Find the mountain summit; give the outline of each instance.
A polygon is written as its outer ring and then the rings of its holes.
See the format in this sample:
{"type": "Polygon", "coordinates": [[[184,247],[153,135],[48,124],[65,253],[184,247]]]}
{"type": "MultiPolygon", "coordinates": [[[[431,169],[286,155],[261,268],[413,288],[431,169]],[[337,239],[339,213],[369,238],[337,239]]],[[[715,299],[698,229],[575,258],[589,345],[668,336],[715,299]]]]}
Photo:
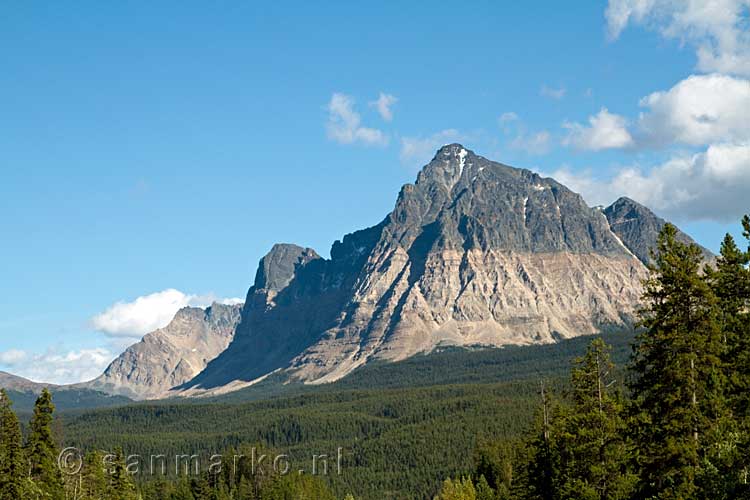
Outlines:
{"type": "Polygon", "coordinates": [[[250,288],[233,341],[202,373],[179,388],[185,395],[241,387],[279,370],[308,384],[334,381],[371,360],[398,360],[446,345],[465,346],[545,343],[630,324],[641,294],[641,282],[647,275],[642,249],[655,243],[651,220],[640,227],[624,226],[619,206],[602,211],[588,206],[581,197],[555,180],[485,159],[457,143],[443,146],[417,176],[416,183],[403,186],[392,212],[375,226],[349,234],[333,244],[330,260],[321,258],[312,250],[290,245],[276,246],[261,262],[254,285],[250,288]]]}

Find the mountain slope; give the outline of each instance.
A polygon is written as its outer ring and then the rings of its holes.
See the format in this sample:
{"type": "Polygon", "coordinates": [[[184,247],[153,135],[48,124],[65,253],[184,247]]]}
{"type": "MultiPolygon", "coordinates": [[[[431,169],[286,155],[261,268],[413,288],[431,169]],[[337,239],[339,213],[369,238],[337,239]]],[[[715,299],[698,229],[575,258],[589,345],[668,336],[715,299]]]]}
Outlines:
{"type": "MultiPolygon", "coordinates": [[[[648,265],[653,262],[650,252],[656,247],[658,235],[667,221],[657,216],[648,208],[626,197],[621,197],[603,211],[613,231],[622,241],[644,264],[648,265]]],[[[695,241],[686,234],[678,230],[677,239],[684,243],[695,244],[695,241]]],[[[706,261],[712,261],[715,257],[708,249],[701,247],[706,261]]]]}
{"type": "Polygon", "coordinates": [[[45,384],[34,382],[25,378],[8,373],[9,372],[0,371],[0,388],[23,392],[32,391],[39,392],[46,387],[51,389],[59,387],[57,385],[51,384],[45,384]]]}
{"type": "Polygon", "coordinates": [[[139,342],[131,346],[112,362],[100,377],[81,386],[114,394],[119,394],[135,399],[151,399],[161,397],[170,389],[191,379],[203,370],[208,362],[224,351],[231,341],[240,318],[241,305],[226,305],[215,303],[207,308],[185,307],[177,312],[173,320],[165,327],[148,334],[139,342]]]}
{"type": "Polygon", "coordinates": [[[10,398],[14,404],[14,409],[22,413],[27,413],[32,411],[36,399],[44,388],[50,389],[53,393],[53,398],[57,409],[62,411],[85,408],[93,408],[123,405],[132,401],[127,397],[109,395],[100,391],[71,385],[63,386],[52,384],[38,383],[0,370],[0,388],[6,389],[10,398]]]}
{"type": "Polygon", "coordinates": [[[181,388],[188,394],[244,385],[281,368],[293,377],[311,384],[339,379],[360,365],[375,359],[398,360],[445,345],[498,345],[548,343],[625,324],[631,319],[641,292],[641,282],[648,270],[612,230],[603,212],[588,207],[581,197],[555,181],[529,171],[491,162],[454,143],[440,149],[434,159],[419,173],[416,183],[403,186],[393,211],[379,225],[348,235],[332,246],[331,259],[296,257],[292,275],[283,287],[263,281],[262,274],[250,290],[234,340],[199,376],[181,388]]]}

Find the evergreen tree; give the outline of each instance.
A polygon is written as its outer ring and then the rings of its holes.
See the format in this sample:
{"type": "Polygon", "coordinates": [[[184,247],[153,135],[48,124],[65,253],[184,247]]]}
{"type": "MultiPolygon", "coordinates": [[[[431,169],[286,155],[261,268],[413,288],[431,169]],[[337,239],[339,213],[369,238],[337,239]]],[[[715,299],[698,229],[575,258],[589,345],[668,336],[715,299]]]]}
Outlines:
{"type": "Polygon", "coordinates": [[[136,490],[131,475],[127,470],[124,456],[122,450],[118,448],[114,452],[113,463],[110,471],[106,471],[109,473],[108,497],[112,500],[137,500],[136,490]]]}
{"type": "Polygon", "coordinates": [[[37,399],[34,407],[32,419],[30,423],[30,432],[27,444],[27,451],[30,463],[30,476],[37,486],[45,499],[56,500],[63,500],[65,496],[61,473],[58,467],[58,449],[52,434],[52,422],[55,409],[50,391],[45,388],[37,399]]]}
{"type": "Polygon", "coordinates": [[[85,458],[82,472],[83,478],[83,486],[82,491],[84,500],[97,500],[106,496],[108,485],[108,480],[104,465],[104,454],[100,452],[97,451],[87,454],[85,458]]]}
{"type": "Polygon", "coordinates": [[[485,443],[477,447],[475,459],[475,476],[476,484],[479,485],[479,478],[484,477],[484,479],[492,489],[498,493],[498,496],[508,496],[512,486],[513,480],[513,464],[516,462],[517,444],[505,441],[490,443],[485,443]]]}
{"type": "Polygon", "coordinates": [[[497,495],[494,489],[490,486],[488,482],[482,474],[478,479],[476,486],[476,500],[497,500],[497,495]]]}
{"type": "Polygon", "coordinates": [[[556,440],[557,453],[560,457],[559,486],[562,498],[594,499],[599,500],[628,498],[636,478],[628,469],[628,452],[623,438],[625,427],[622,416],[623,404],[613,377],[615,365],[610,361],[609,347],[601,338],[592,341],[584,357],[576,359],[571,378],[571,392],[572,406],[558,425],[558,436],[556,440]]]}
{"type": "Polygon", "coordinates": [[[560,477],[559,471],[560,461],[557,443],[557,430],[554,423],[566,417],[563,405],[553,405],[549,392],[542,382],[540,392],[542,405],[540,418],[538,418],[534,437],[527,443],[523,471],[519,478],[515,481],[513,489],[519,493],[521,497],[530,500],[557,500],[561,498],[560,477]]]}
{"type": "Polygon", "coordinates": [[[454,481],[449,478],[445,480],[439,493],[435,498],[435,500],[476,500],[477,496],[476,490],[472,482],[469,478],[462,478],[454,481]]]}
{"type": "Polygon", "coordinates": [[[702,472],[703,460],[719,438],[716,431],[724,414],[722,397],[723,375],[720,360],[722,349],[717,301],[706,281],[699,272],[703,260],[699,246],[678,242],[676,227],[666,223],[659,236],[654,268],[645,285],[644,298],[647,304],[641,314],[642,325],[647,329],[636,338],[631,368],[634,375],[630,383],[634,401],[633,436],[638,449],[637,462],[640,469],[639,498],[686,499],[700,496],[698,477],[702,472]]]}
{"type": "Polygon", "coordinates": [[[17,499],[26,498],[28,491],[28,484],[24,453],[22,446],[22,435],[19,421],[12,409],[12,403],[4,389],[0,389],[0,498],[17,499]]]}

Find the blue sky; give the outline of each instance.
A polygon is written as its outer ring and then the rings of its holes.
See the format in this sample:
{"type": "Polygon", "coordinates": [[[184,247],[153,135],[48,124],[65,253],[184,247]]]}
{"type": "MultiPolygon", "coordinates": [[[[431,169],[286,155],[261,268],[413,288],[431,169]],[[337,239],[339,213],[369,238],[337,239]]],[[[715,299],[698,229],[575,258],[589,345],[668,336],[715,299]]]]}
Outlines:
{"type": "Polygon", "coordinates": [[[382,3],[378,4],[289,2],[260,6],[248,1],[207,6],[204,2],[6,4],[0,7],[0,257],[0,368],[40,380],[69,382],[93,376],[128,343],[184,305],[244,297],[260,257],[276,242],[295,242],[327,255],[332,242],[346,233],[379,222],[392,207],[400,186],[412,179],[440,144],[457,141],[491,159],[553,175],[581,193],[593,206],[626,193],[678,223],[704,245],[714,249],[727,229],[738,234],[736,221],[750,206],[745,197],[750,190],[750,45],[747,0],[721,0],[716,3],[614,0],[607,2],[507,2],[382,3]]]}

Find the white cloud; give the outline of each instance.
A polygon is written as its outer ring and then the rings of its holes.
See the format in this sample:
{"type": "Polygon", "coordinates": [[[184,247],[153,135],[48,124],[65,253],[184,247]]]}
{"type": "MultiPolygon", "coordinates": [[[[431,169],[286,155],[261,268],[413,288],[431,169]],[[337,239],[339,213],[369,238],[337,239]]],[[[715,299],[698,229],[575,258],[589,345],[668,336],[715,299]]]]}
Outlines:
{"type": "Polygon", "coordinates": [[[610,0],[605,13],[608,25],[608,34],[611,39],[616,39],[630,23],[643,25],[657,30],[666,38],[672,38],[694,46],[698,60],[697,67],[700,71],[725,73],[750,76],[750,30],[748,30],[750,0],[610,0]]]}
{"type": "Polygon", "coordinates": [[[598,114],[590,117],[588,126],[573,122],[567,122],[562,125],[570,131],[562,143],[581,149],[594,151],[634,146],[651,147],[662,146],[678,143],[694,146],[704,146],[718,141],[727,142],[750,140],[750,123],[747,119],[747,112],[750,108],[750,81],[725,75],[714,74],[710,75],[693,75],[679,82],[670,89],[653,93],[641,99],[639,105],[645,109],[631,128],[624,117],[611,113],[603,107],[598,114]]]}
{"type": "Polygon", "coordinates": [[[661,144],[673,142],[679,142],[691,145],[702,145],[717,141],[734,141],[750,139],[750,122],[747,115],[750,110],[750,81],[723,75],[693,75],[675,85],[667,91],[655,92],[640,100],[640,105],[649,110],[641,114],[638,125],[638,134],[644,142],[661,144]]]}
{"type": "Polygon", "coordinates": [[[725,222],[738,219],[748,210],[747,195],[750,190],[750,142],[713,144],[704,151],[696,154],[677,156],[647,171],[637,167],[622,168],[610,179],[597,179],[589,172],[575,173],[565,166],[551,175],[575,191],[580,192],[590,204],[609,204],[620,196],[628,196],[673,219],[680,220],[696,220],[705,219],[725,222]]]}
{"type": "Polygon", "coordinates": [[[613,148],[624,148],[633,145],[633,140],[627,128],[627,122],[624,117],[611,113],[604,107],[597,114],[588,118],[589,126],[578,123],[564,122],[563,127],[569,130],[568,136],[563,140],[563,144],[572,146],[578,149],[594,151],[613,148]]]}
{"type": "Polygon", "coordinates": [[[95,329],[112,337],[122,337],[135,340],[152,331],[165,326],[171,321],[178,310],[186,306],[205,307],[215,302],[234,304],[243,302],[238,298],[219,299],[212,295],[197,295],[187,294],[175,289],[169,289],[139,297],[129,302],[117,302],[91,319],[91,324],[95,329]]]}
{"type": "Polygon", "coordinates": [[[20,350],[16,349],[11,349],[6,351],[0,352],[0,364],[2,364],[10,366],[15,365],[27,359],[28,355],[25,351],[20,350]]]}
{"type": "Polygon", "coordinates": [[[378,99],[369,103],[370,107],[375,107],[382,118],[386,121],[390,122],[393,118],[393,112],[391,108],[398,100],[395,96],[381,92],[380,93],[378,99]]]}
{"type": "Polygon", "coordinates": [[[551,135],[546,131],[541,131],[541,132],[530,134],[521,133],[512,140],[510,144],[510,148],[519,149],[531,155],[538,155],[543,154],[549,151],[551,135]]]}
{"type": "Polygon", "coordinates": [[[100,375],[117,355],[104,348],[93,348],[76,351],[59,352],[50,348],[46,353],[34,356],[30,361],[19,366],[14,370],[15,374],[33,381],[51,383],[60,385],[88,381],[100,375]]]}
{"type": "Polygon", "coordinates": [[[540,90],[540,96],[546,97],[558,100],[562,99],[566,95],[566,90],[564,87],[556,88],[548,87],[547,85],[543,85],[540,90]]]}
{"type": "Polygon", "coordinates": [[[350,144],[358,142],[368,145],[387,145],[388,141],[388,137],[380,130],[361,126],[361,117],[354,109],[354,101],[352,97],[341,93],[334,93],[331,98],[327,107],[329,115],[326,125],[327,135],[332,140],[344,144],[350,144]]]}
{"type": "Polygon", "coordinates": [[[431,160],[437,149],[446,144],[463,140],[464,136],[456,129],[446,129],[426,137],[402,137],[401,143],[400,160],[406,164],[422,166],[431,160]]]}

